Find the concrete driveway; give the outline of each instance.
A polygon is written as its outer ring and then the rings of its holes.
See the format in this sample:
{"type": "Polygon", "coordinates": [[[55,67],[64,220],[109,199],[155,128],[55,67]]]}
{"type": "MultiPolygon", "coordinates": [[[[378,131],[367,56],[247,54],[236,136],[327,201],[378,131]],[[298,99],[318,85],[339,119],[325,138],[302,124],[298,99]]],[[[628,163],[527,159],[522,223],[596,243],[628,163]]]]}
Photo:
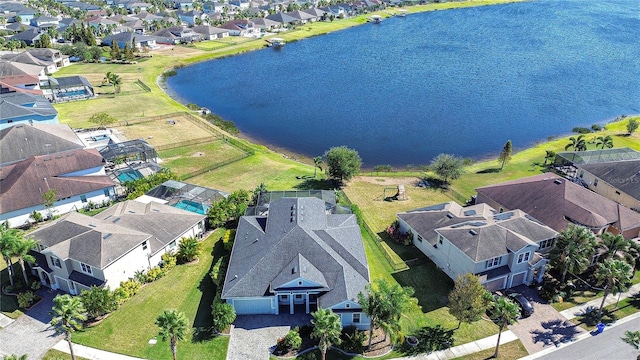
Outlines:
{"type": "Polygon", "coordinates": [[[49,289],[42,288],[36,293],[43,298],[39,303],[34,306],[23,315],[7,327],[0,330],[0,354],[19,355],[27,354],[30,360],[41,359],[47,351],[57,343],[63,337],[60,335],[56,335],[50,326],[51,317],[49,313],[53,305],[53,299],[58,292],[48,292],[49,289]]]}
{"type": "Polygon", "coordinates": [[[513,290],[521,293],[527,297],[533,305],[534,309],[534,314],[527,318],[521,319],[516,323],[508,327],[512,332],[517,335],[529,353],[533,354],[551,346],[555,347],[563,343],[574,340],[579,335],[586,332],[585,331],[565,318],[549,304],[540,298],[536,290],[525,286],[520,286],[513,289],[513,290]]]}
{"type": "Polygon", "coordinates": [[[286,315],[262,315],[238,316],[235,321],[230,333],[230,339],[227,354],[227,360],[262,360],[269,359],[271,351],[275,346],[278,338],[283,337],[292,329],[296,326],[310,325],[311,316],[306,314],[286,315]]]}

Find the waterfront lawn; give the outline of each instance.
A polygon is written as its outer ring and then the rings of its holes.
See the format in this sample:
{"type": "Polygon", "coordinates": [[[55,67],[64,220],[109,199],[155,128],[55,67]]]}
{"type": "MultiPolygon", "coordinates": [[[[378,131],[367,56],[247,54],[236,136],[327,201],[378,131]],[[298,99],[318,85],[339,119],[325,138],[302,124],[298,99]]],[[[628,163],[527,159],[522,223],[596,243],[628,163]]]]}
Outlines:
{"type": "MultiPolygon", "coordinates": [[[[618,320],[636,313],[640,311],[640,296],[636,296],[620,300],[616,308],[616,304],[608,305],[603,308],[602,319],[602,323],[609,324],[616,322],[618,320]]],[[[591,312],[577,317],[571,320],[574,324],[578,325],[588,331],[592,331],[595,330],[598,322],[597,317],[598,308],[596,308],[591,312]]],[[[613,293],[611,296],[616,297],[613,293]]]]}
{"type": "MultiPolygon", "coordinates": [[[[143,287],[140,292],[126,302],[99,325],[73,334],[73,341],[80,344],[137,357],[152,359],[172,359],[168,343],[158,338],[158,328],[155,324],[155,319],[165,309],[176,309],[184,313],[194,329],[211,328],[211,306],[215,293],[215,288],[210,278],[209,273],[215,260],[221,256],[223,251],[220,239],[225,229],[218,229],[203,241],[203,250],[198,263],[186,265],[178,265],[164,277],[143,287]],[[155,338],[159,340],[156,345],[149,345],[148,341],[155,338]]],[[[208,337],[205,331],[188,335],[187,339],[178,344],[178,350],[184,358],[197,359],[205,358],[224,359],[226,355],[228,340],[227,336],[208,337]]]]}
{"type": "Polygon", "coordinates": [[[143,139],[154,147],[170,145],[197,139],[220,137],[220,135],[203,129],[203,125],[198,126],[194,121],[202,121],[198,119],[194,120],[187,119],[186,115],[182,114],[180,115],[169,115],[157,119],[143,122],[131,123],[127,125],[113,127],[114,129],[121,133],[129,140],[136,139],[143,139]],[[169,120],[173,120],[175,124],[168,123],[169,120]]]}
{"type": "Polygon", "coordinates": [[[245,152],[235,147],[230,145],[220,138],[213,141],[197,145],[185,146],[167,150],[159,151],[158,154],[162,161],[161,166],[170,168],[176,174],[180,176],[223,162],[246,156],[245,152]]]}

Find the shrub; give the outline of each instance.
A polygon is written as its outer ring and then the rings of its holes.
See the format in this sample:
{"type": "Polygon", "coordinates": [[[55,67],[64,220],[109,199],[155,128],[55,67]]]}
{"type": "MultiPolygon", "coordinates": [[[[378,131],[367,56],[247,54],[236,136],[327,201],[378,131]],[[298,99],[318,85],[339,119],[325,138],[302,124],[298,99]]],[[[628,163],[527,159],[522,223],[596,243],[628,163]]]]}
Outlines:
{"type": "Polygon", "coordinates": [[[592,131],[597,132],[601,131],[602,130],[604,129],[599,125],[597,124],[593,124],[591,127],[592,131]]]}
{"type": "Polygon", "coordinates": [[[213,304],[212,309],[213,322],[212,324],[214,329],[218,331],[222,331],[231,325],[235,321],[236,315],[234,307],[231,304],[218,302],[213,304]]]}
{"type": "Polygon", "coordinates": [[[185,262],[190,262],[195,260],[198,258],[201,251],[202,245],[197,238],[193,237],[186,237],[181,240],[179,245],[178,258],[185,262]]]}
{"type": "Polygon", "coordinates": [[[360,354],[365,350],[365,346],[363,346],[363,343],[366,339],[366,333],[358,330],[356,326],[352,325],[343,328],[340,336],[341,342],[340,347],[345,351],[351,353],[360,354]]]}
{"type": "Polygon", "coordinates": [[[191,110],[198,110],[200,108],[197,104],[191,103],[190,103],[186,105],[187,108],[191,110]]]}
{"type": "Polygon", "coordinates": [[[143,270],[139,270],[134,273],[134,279],[141,283],[146,283],[147,281],[147,275],[143,270]]]}
{"type": "Polygon", "coordinates": [[[36,291],[40,289],[42,285],[41,282],[36,280],[37,281],[33,281],[31,285],[31,289],[34,291],[36,291]]]}
{"type": "Polygon", "coordinates": [[[297,330],[295,328],[294,330],[290,330],[287,334],[284,339],[285,345],[290,349],[294,349],[296,350],[300,348],[302,344],[302,339],[297,330]]]}
{"type": "Polygon", "coordinates": [[[572,129],[572,133],[573,132],[581,134],[585,134],[590,133],[593,131],[589,128],[581,127],[575,127],[572,129]]]}
{"type": "Polygon", "coordinates": [[[120,283],[120,288],[125,292],[127,296],[126,297],[127,299],[135,295],[140,290],[141,284],[140,282],[134,279],[131,279],[120,283]]]}
{"type": "Polygon", "coordinates": [[[146,282],[149,283],[154,281],[160,278],[165,275],[165,271],[161,268],[157,266],[148,270],[147,274],[146,275],[146,282]]]}
{"type": "Polygon", "coordinates": [[[83,304],[90,319],[96,319],[109,313],[115,310],[118,305],[114,295],[109,289],[108,287],[104,288],[100,288],[93,286],[88,290],[82,290],[80,297],[83,304]]]}
{"type": "Polygon", "coordinates": [[[301,337],[306,338],[310,337],[310,336],[313,331],[313,327],[309,325],[303,325],[303,326],[299,328],[299,333],[301,337]]]}
{"type": "Polygon", "coordinates": [[[35,300],[37,298],[31,290],[18,294],[17,298],[18,302],[18,305],[23,308],[27,308],[31,306],[35,300]]]}
{"type": "Polygon", "coordinates": [[[127,291],[121,287],[120,287],[115,290],[114,289],[113,296],[114,300],[117,304],[118,305],[122,305],[129,297],[129,295],[127,291]]]}
{"type": "Polygon", "coordinates": [[[408,348],[407,351],[409,354],[430,353],[434,351],[446,350],[453,345],[453,334],[454,330],[447,330],[437,324],[435,327],[424,327],[418,330],[414,336],[417,338],[419,343],[416,346],[408,348]]]}
{"type": "Polygon", "coordinates": [[[233,246],[233,241],[232,232],[231,230],[227,230],[224,235],[223,238],[223,242],[224,250],[228,252],[229,252],[232,250],[233,246]]]}
{"type": "Polygon", "coordinates": [[[176,256],[170,253],[166,253],[161,256],[162,261],[161,266],[165,271],[169,271],[175,267],[177,261],[176,256]]]}

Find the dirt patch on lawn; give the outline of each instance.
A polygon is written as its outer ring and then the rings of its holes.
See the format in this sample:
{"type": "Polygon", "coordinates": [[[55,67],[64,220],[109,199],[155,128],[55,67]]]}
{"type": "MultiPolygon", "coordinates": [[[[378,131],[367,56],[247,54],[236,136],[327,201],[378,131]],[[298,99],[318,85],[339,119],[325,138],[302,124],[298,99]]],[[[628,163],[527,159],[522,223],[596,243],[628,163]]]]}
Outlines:
{"type": "Polygon", "coordinates": [[[359,181],[366,182],[378,185],[397,185],[416,186],[422,180],[417,177],[388,177],[366,176],[356,176],[352,181],[359,181]]]}
{"type": "Polygon", "coordinates": [[[192,157],[202,157],[206,154],[203,152],[197,152],[193,154],[192,153],[192,157]]]}

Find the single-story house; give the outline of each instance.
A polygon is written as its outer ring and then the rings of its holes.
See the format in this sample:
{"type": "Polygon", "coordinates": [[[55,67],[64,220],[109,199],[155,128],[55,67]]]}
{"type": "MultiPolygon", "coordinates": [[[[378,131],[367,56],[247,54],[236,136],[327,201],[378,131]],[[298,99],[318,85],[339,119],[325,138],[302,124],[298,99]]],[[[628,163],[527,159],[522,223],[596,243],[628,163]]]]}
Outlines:
{"type": "Polygon", "coordinates": [[[125,45],[135,43],[135,47],[140,50],[144,47],[150,48],[151,49],[156,47],[156,38],[152,36],[140,35],[142,34],[124,32],[124,33],[114,34],[106,36],[103,40],[103,44],[111,46],[112,42],[116,41],[118,45],[121,49],[124,49],[125,45]]]}
{"type": "Polygon", "coordinates": [[[453,201],[397,214],[400,232],[411,234],[413,244],[426,255],[444,272],[453,280],[462,275],[469,273],[478,275],[482,284],[489,290],[494,291],[523,284],[531,284],[534,280],[541,283],[547,261],[543,255],[553,246],[557,232],[528,215],[522,211],[516,210],[501,213],[485,204],[480,204],[469,207],[463,207],[453,201]]]}
{"type": "Polygon", "coordinates": [[[115,290],[121,282],[133,277],[137,271],[144,271],[159,264],[163,253],[176,251],[182,238],[189,237],[199,237],[203,234],[205,217],[166,205],[153,202],[145,204],[130,200],[117,204],[93,217],[73,212],[62,217],[29,234],[38,241],[37,249],[33,253],[37,263],[34,267],[43,285],[62,290],[71,294],[77,294],[93,286],[105,286],[115,290]]]}
{"type": "Polygon", "coordinates": [[[79,76],[67,76],[69,77],[49,78],[49,88],[44,90],[44,96],[51,100],[53,102],[63,102],[68,101],[83,100],[91,98],[95,96],[94,88],[85,77],[79,76]]]}
{"type": "Polygon", "coordinates": [[[224,38],[229,36],[229,30],[215,27],[208,25],[201,25],[193,27],[193,31],[199,34],[203,40],[208,40],[219,39],[224,38]]]}
{"type": "Polygon", "coordinates": [[[504,211],[519,209],[529,214],[556,231],[562,231],[571,223],[589,228],[597,235],[607,231],[617,234],[622,234],[625,238],[630,239],[640,236],[640,214],[620,204],[553,173],[542,174],[498,184],[477,188],[476,203],[485,203],[494,208],[504,211]]]}
{"type": "Polygon", "coordinates": [[[370,280],[369,270],[359,227],[355,215],[331,213],[322,199],[311,197],[282,197],[268,203],[268,213],[241,217],[238,227],[222,292],[222,299],[231,304],[238,315],[294,313],[310,313],[319,307],[329,309],[340,315],[343,326],[354,325],[360,329],[368,329],[370,321],[358,303],[357,295],[364,290],[370,280]]]}
{"type": "Polygon", "coordinates": [[[156,31],[156,32],[152,35],[156,37],[156,42],[160,44],[166,44],[173,45],[183,43],[189,43],[200,40],[200,34],[192,29],[186,27],[180,26],[175,26],[156,31]]]}
{"type": "Polygon", "coordinates": [[[85,207],[90,202],[98,204],[115,199],[115,183],[105,174],[104,159],[96,149],[78,149],[45,155],[33,156],[27,159],[1,167],[0,172],[0,180],[3,184],[0,188],[0,222],[7,220],[11,227],[21,227],[31,222],[30,216],[34,211],[40,213],[45,219],[55,214],[62,214],[85,207]],[[45,208],[43,196],[48,190],[55,190],[55,201],[50,209],[45,208]]]}

